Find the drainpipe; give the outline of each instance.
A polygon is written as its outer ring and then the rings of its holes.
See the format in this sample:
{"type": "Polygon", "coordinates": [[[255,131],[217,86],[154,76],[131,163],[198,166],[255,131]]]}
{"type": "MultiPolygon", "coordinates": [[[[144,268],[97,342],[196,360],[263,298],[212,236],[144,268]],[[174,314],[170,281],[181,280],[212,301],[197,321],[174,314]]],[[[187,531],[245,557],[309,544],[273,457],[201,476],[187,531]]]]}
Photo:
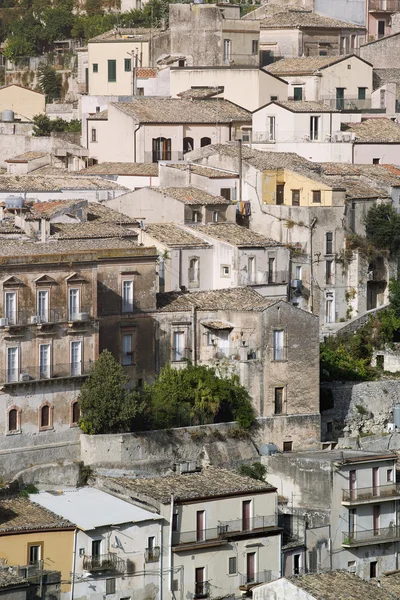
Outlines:
{"type": "Polygon", "coordinates": [[[196,308],[193,304],[192,307],[192,361],[195,367],[197,364],[197,317],[196,308]]]}
{"type": "Polygon", "coordinates": [[[239,150],[238,154],[239,158],[239,204],[242,200],[242,141],[240,138],[238,141],[239,146],[239,150]]]}
{"type": "Polygon", "coordinates": [[[314,306],[313,297],[313,230],[318,220],[314,217],[311,223],[310,228],[310,312],[313,313],[314,306]]]}
{"type": "Polygon", "coordinates": [[[138,125],[134,132],[134,158],[133,162],[136,163],[136,149],[137,145],[136,136],[137,131],[140,129],[141,125],[139,123],[138,125]]]}
{"type": "Polygon", "coordinates": [[[170,517],[169,540],[169,584],[168,588],[171,599],[173,599],[173,590],[172,592],[173,584],[173,570],[172,541],[173,533],[172,529],[173,525],[174,505],[174,495],[175,494],[171,493],[170,510],[170,517]]]}
{"type": "Polygon", "coordinates": [[[74,548],[73,552],[72,573],[71,594],[71,600],[75,599],[74,598],[75,579],[76,561],[77,541],[77,529],[75,529],[74,536],[74,548]]]}
{"type": "Polygon", "coordinates": [[[159,542],[160,548],[160,564],[159,569],[160,567],[159,580],[159,600],[163,600],[163,522],[164,521],[160,520],[160,531],[159,536],[160,544],[159,542]]]}

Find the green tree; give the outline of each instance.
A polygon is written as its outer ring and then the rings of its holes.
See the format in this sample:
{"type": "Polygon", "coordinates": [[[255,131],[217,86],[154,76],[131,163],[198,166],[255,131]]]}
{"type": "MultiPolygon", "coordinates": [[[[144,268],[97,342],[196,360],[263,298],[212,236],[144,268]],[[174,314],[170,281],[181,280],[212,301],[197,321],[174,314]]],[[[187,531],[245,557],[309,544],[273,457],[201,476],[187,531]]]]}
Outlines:
{"type": "Polygon", "coordinates": [[[48,65],[44,65],[39,68],[38,77],[39,84],[43,92],[46,96],[46,102],[52,102],[53,100],[61,97],[62,83],[62,79],[61,74],[57,73],[55,69],[48,65]]]}
{"type": "Polygon", "coordinates": [[[185,369],[177,370],[168,365],[162,370],[154,384],[145,387],[145,395],[147,403],[150,425],[155,428],[166,428],[236,420],[242,428],[248,429],[254,421],[254,412],[248,392],[240,383],[236,376],[228,377],[219,376],[214,368],[203,366],[195,366],[189,363],[185,369]]]}
{"type": "Polygon", "coordinates": [[[69,10],[68,6],[65,7],[60,5],[56,7],[49,7],[44,10],[41,15],[41,19],[44,29],[44,37],[48,45],[57,40],[70,38],[72,29],[74,22],[74,16],[71,10],[69,10]]]}
{"type": "Polygon", "coordinates": [[[38,114],[33,117],[33,136],[38,137],[47,137],[51,135],[52,129],[52,122],[48,116],[44,114],[38,114]]]}
{"type": "Polygon", "coordinates": [[[393,255],[397,255],[400,248],[400,218],[392,204],[381,204],[372,207],[368,212],[365,219],[366,235],[367,239],[379,250],[387,250],[393,255]]]}
{"type": "Polygon", "coordinates": [[[398,329],[400,326],[400,281],[396,279],[391,279],[389,283],[389,301],[394,314],[397,320],[396,324],[398,329]]]}
{"type": "Polygon", "coordinates": [[[103,14],[103,4],[102,0],[86,0],[85,5],[86,15],[91,16],[98,14],[103,14]]]}
{"type": "Polygon", "coordinates": [[[83,385],[78,399],[81,413],[79,424],[83,432],[91,435],[126,432],[132,430],[136,417],[143,412],[143,403],[140,395],[137,391],[126,389],[129,379],[125,374],[122,366],[116,362],[110,351],[104,350],[92,367],[88,378],[83,385]]]}
{"type": "Polygon", "coordinates": [[[267,467],[260,462],[256,462],[251,465],[239,465],[238,472],[242,475],[247,476],[253,479],[261,481],[265,481],[265,479],[267,472],[267,467]]]}

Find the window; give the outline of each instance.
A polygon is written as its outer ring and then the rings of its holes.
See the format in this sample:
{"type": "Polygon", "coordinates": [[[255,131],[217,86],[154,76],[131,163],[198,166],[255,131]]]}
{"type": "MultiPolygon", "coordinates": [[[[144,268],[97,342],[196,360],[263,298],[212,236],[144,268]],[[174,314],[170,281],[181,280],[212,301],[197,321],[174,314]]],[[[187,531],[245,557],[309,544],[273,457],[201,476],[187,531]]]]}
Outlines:
{"type": "Polygon", "coordinates": [[[233,575],[237,573],[237,557],[235,556],[233,557],[229,557],[228,564],[228,573],[229,575],[233,575]]]}
{"type": "Polygon", "coordinates": [[[196,223],[201,221],[201,215],[199,211],[193,211],[192,216],[192,220],[195,224],[196,223]]]}
{"type": "Polygon", "coordinates": [[[298,575],[300,574],[301,564],[301,554],[294,554],[293,557],[293,573],[294,575],[298,575]]]}
{"type": "Polygon", "coordinates": [[[251,529],[251,525],[252,505],[252,501],[250,500],[246,500],[242,502],[242,531],[250,531],[251,529]]]}
{"type": "Polygon", "coordinates": [[[212,221],[215,223],[219,222],[218,221],[218,211],[213,211],[212,216],[212,221]]]}
{"type": "Polygon", "coordinates": [[[206,511],[202,510],[196,512],[196,541],[198,542],[205,541],[205,512],[206,511]]]}
{"type": "Polygon", "coordinates": [[[295,275],[297,280],[302,280],[302,267],[300,266],[296,266],[295,269],[295,275]]]}
{"type": "Polygon", "coordinates": [[[283,387],[279,387],[274,389],[274,414],[279,415],[283,413],[283,405],[284,393],[284,389],[283,387]]]}
{"type": "Polygon", "coordinates": [[[5,292],[5,318],[7,318],[9,324],[16,324],[16,312],[17,296],[17,292],[5,292]]]}
{"type": "Polygon", "coordinates": [[[14,382],[18,381],[19,375],[19,366],[18,364],[19,360],[18,351],[18,347],[7,347],[7,382],[14,382]]]}
{"type": "Polygon", "coordinates": [[[320,117],[318,116],[311,116],[310,119],[310,140],[314,140],[314,141],[319,139],[319,125],[320,117]]]}
{"type": "Polygon", "coordinates": [[[276,204],[279,205],[283,205],[284,203],[284,184],[277,184],[276,187],[276,204]]]}
{"type": "Polygon", "coordinates": [[[275,330],[273,333],[273,360],[280,361],[284,360],[284,330],[275,330]]]}
{"type": "Polygon", "coordinates": [[[269,141],[275,141],[276,137],[275,136],[275,125],[276,123],[275,116],[269,116],[268,119],[268,137],[269,141]]]}
{"type": "Polygon", "coordinates": [[[40,323],[45,323],[49,321],[49,294],[48,290],[37,290],[37,316],[40,323]]]}
{"type": "Polygon", "coordinates": [[[353,50],[357,48],[357,36],[354,34],[353,33],[350,37],[350,39],[351,49],[353,50]]]}
{"type": "Polygon", "coordinates": [[[41,559],[42,553],[42,544],[38,543],[34,543],[32,544],[28,544],[28,563],[31,565],[37,564],[41,559]]]}
{"type": "Polygon", "coordinates": [[[78,376],[82,374],[82,341],[71,341],[70,346],[70,361],[71,376],[78,376]]]}
{"type": "Polygon", "coordinates": [[[107,578],[106,581],[106,595],[108,595],[115,594],[116,588],[116,579],[114,578],[107,578]]]}
{"type": "Polygon", "coordinates": [[[91,554],[92,558],[98,558],[101,554],[101,540],[92,540],[92,550],[91,554]]]}
{"type": "Polygon", "coordinates": [[[283,444],[283,452],[292,452],[293,444],[293,442],[291,441],[284,441],[283,444]]]}
{"type": "Polygon", "coordinates": [[[39,349],[39,378],[50,378],[51,373],[50,372],[50,358],[51,348],[50,344],[40,344],[39,349]]]}
{"type": "Polygon", "coordinates": [[[154,163],[160,160],[171,160],[171,139],[169,138],[160,137],[152,139],[152,162],[154,163]]]}
{"type": "Polygon", "coordinates": [[[116,82],[116,60],[108,60],[108,82],[116,82]]]}
{"type": "Polygon", "coordinates": [[[93,73],[98,73],[98,65],[97,63],[93,63],[92,67],[93,73]]]}
{"type": "Polygon", "coordinates": [[[144,96],[144,87],[137,87],[137,96],[144,96]]]}
{"type": "Polygon", "coordinates": [[[122,364],[125,365],[132,365],[133,363],[133,347],[132,349],[133,343],[133,337],[131,333],[127,334],[123,334],[122,344],[123,348],[122,359],[122,364]]]}
{"type": "Polygon", "coordinates": [[[380,163],[380,158],[373,158],[372,164],[379,165],[380,163]]]}
{"type": "Polygon", "coordinates": [[[299,206],[300,204],[300,190],[292,190],[292,206],[299,206]]]}
{"type": "Polygon", "coordinates": [[[211,145],[211,138],[207,137],[203,137],[202,139],[201,137],[200,146],[203,147],[204,147],[208,145],[211,145]]]}
{"type": "Polygon", "coordinates": [[[333,293],[328,293],[326,294],[325,305],[325,322],[327,323],[331,323],[335,322],[335,311],[333,293]]]}
{"type": "Polygon", "coordinates": [[[79,421],[80,415],[79,401],[74,401],[71,406],[71,424],[73,425],[77,425],[79,421]]]}
{"type": "Polygon", "coordinates": [[[252,55],[257,55],[258,53],[258,49],[259,45],[258,40],[252,40],[252,55]]]}
{"type": "Polygon", "coordinates": [[[173,361],[183,361],[185,358],[184,349],[184,345],[185,335],[183,331],[175,331],[173,334],[173,361]]]}
{"type": "Polygon", "coordinates": [[[137,383],[137,388],[142,388],[143,386],[143,378],[138,378],[137,383]]]}
{"type": "Polygon", "coordinates": [[[122,282],[122,312],[124,313],[133,312],[133,280],[126,280],[122,282]]]}
{"type": "Polygon", "coordinates": [[[393,469],[387,469],[386,475],[386,479],[387,483],[389,483],[393,482],[393,469]]]}
{"type": "Polygon", "coordinates": [[[69,288],[68,293],[68,305],[69,321],[73,321],[78,319],[78,315],[80,311],[80,288],[69,288]]]}
{"type": "Polygon", "coordinates": [[[176,513],[173,514],[172,525],[172,530],[174,531],[178,531],[178,514],[176,513]]]}
{"type": "Polygon", "coordinates": [[[275,283],[276,281],[276,259],[271,257],[269,257],[268,262],[268,283],[275,283]]]}
{"type": "Polygon", "coordinates": [[[366,94],[367,88],[365,87],[359,87],[358,90],[358,99],[361,100],[365,100],[366,98],[366,94]]]}
{"type": "Polygon", "coordinates": [[[325,263],[325,272],[326,278],[325,276],[326,282],[326,284],[331,285],[333,282],[333,260],[327,260],[325,263]]]}
{"type": "Polygon", "coordinates": [[[44,404],[40,409],[40,428],[50,428],[51,426],[51,408],[49,404],[44,404]]]}
{"type": "Polygon", "coordinates": [[[378,38],[384,37],[385,35],[385,30],[386,22],[382,20],[379,20],[378,23],[378,38]]]}
{"type": "Polygon", "coordinates": [[[194,141],[192,137],[185,137],[183,140],[183,153],[192,152],[190,151],[194,150],[194,141]]]}
{"type": "Polygon", "coordinates": [[[381,109],[385,109],[386,107],[386,90],[382,89],[380,91],[380,107],[381,109]]]}
{"type": "Polygon", "coordinates": [[[91,141],[92,143],[96,143],[97,141],[97,130],[95,128],[91,128],[91,141]]]}
{"type": "Polygon", "coordinates": [[[272,95],[270,97],[270,101],[273,102],[277,101],[278,100],[278,96],[272,95]]]}
{"type": "Polygon", "coordinates": [[[130,58],[125,58],[124,61],[124,71],[127,72],[131,72],[132,70],[132,62],[130,58]]]}
{"type": "Polygon", "coordinates": [[[224,52],[223,59],[225,63],[229,63],[231,59],[231,40],[227,39],[225,39],[224,42],[224,52]]]}
{"type": "Polygon", "coordinates": [[[255,582],[256,575],[255,571],[256,559],[256,554],[255,552],[251,552],[246,555],[246,581],[247,583],[251,583],[255,582]]]}
{"type": "Polygon", "coordinates": [[[333,430],[333,422],[327,422],[326,425],[326,430],[327,434],[332,434],[333,430]]]}
{"type": "Polygon", "coordinates": [[[325,250],[326,255],[333,254],[333,232],[327,232],[325,236],[326,245],[325,250]]]}
{"type": "Polygon", "coordinates": [[[294,101],[302,101],[303,99],[303,88],[301,87],[294,87],[293,92],[293,97],[294,101]]]}
{"type": "Polygon", "coordinates": [[[324,50],[320,50],[319,52],[319,56],[327,56],[327,51],[324,50]]]}
{"type": "Polygon", "coordinates": [[[224,198],[229,201],[231,200],[231,189],[229,188],[221,188],[220,191],[220,195],[224,198]]]}
{"type": "Polygon", "coordinates": [[[189,260],[189,271],[188,276],[189,286],[192,287],[198,287],[199,285],[199,258],[195,257],[189,260]]]}
{"type": "Polygon", "coordinates": [[[230,277],[230,267],[227,265],[221,265],[221,277],[230,277]]]}
{"type": "Polygon", "coordinates": [[[340,37],[340,54],[346,54],[347,50],[347,38],[345,37],[340,37]]]}
{"type": "Polygon", "coordinates": [[[15,432],[19,430],[20,429],[19,424],[19,413],[18,409],[14,408],[11,408],[8,413],[8,432],[15,432]]]}
{"type": "Polygon", "coordinates": [[[249,283],[253,283],[255,282],[256,266],[256,262],[255,257],[249,257],[248,260],[248,279],[249,283]]]}
{"type": "Polygon", "coordinates": [[[370,578],[373,579],[377,577],[377,561],[371,561],[370,564],[370,578]]]}
{"type": "Polygon", "coordinates": [[[185,59],[179,59],[178,63],[178,67],[181,68],[185,67],[185,61],[186,63],[185,59]]]}

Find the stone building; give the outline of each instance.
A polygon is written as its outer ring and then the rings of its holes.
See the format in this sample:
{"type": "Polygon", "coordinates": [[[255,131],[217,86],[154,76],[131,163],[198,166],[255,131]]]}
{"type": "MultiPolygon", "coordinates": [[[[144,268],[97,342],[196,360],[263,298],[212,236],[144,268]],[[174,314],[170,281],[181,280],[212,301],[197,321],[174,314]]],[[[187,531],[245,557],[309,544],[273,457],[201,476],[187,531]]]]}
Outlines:
{"type": "Polygon", "coordinates": [[[360,57],[369,62],[373,65],[374,69],[379,69],[398,68],[399,64],[400,56],[399,42],[400,38],[400,31],[391,35],[377,39],[361,46],[359,51],[360,57]]]}
{"type": "Polygon", "coordinates": [[[264,298],[248,287],[211,291],[186,293],[172,292],[158,295],[158,330],[156,343],[159,368],[170,362],[174,368],[184,368],[188,359],[195,364],[211,365],[239,376],[240,382],[249,390],[257,416],[267,417],[270,430],[268,441],[272,441],[282,450],[287,451],[315,443],[320,437],[319,392],[319,353],[318,320],[314,315],[294,307],[286,301],[264,298]]]}

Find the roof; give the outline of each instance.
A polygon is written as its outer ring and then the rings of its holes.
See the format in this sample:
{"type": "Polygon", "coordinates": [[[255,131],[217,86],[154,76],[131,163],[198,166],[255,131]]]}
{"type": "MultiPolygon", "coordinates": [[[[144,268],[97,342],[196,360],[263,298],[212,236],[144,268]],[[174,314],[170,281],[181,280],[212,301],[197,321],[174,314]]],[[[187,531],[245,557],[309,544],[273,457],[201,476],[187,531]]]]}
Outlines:
{"type": "Polygon", "coordinates": [[[86,120],[108,120],[108,111],[106,108],[105,110],[97,112],[91,113],[90,112],[86,120]]]}
{"type": "Polygon", "coordinates": [[[72,489],[66,489],[59,492],[40,492],[30,497],[33,502],[59,515],[65,519],[72,520],[81,530],[91,530],[99,527],[118,524],[141,522],[160,518],[158,514],[141,508],[95,488],[87,487],[72,489]]]}
{"type": "Polygon", "coordinates": [[[394,598],[398,598],[400,595],[400,571],[396,570],[398,571],[388,572],[380,576],[381,587],[387,592],[393,594],[394,598]]]}
{"type": "Polygon", "coordinates": [[[400,68],[384,68],[380,69],[374,69],[373,73],[374,89],[376,89],[388,83],[400,83],[400,68]]]}
{"type": "Polygon", "coordinates": [[[290,455],[287,455],[288,460],[304,459],[313,461],[349,463],[368,462],[378,460],[393,460],[397,459],[397,455],[392,452],[375,452],[359,450],[340,450],[336,449],[334,450],[305,451],[290,455]]]}
{"type": "Polygon", "coordinates": [[[348,29],[356,30],[357,29],[364,31],[366,27],[316,14],[310,10],[293,9],[291,10],[283,11],[261,20],[260,25],[260,29],[273,29],[292,28],[307,29],[311,28],[348,29]]]}
{"type": "Polygon", "coordinates": [[[153,223],[146,226],[146,233],[158,241],[170,247],[180,247],[184,246],[189,247],[211,247],[210,244],[193,234],[189,231],[184,229],[173,223],[153,223]]]}
{"type": "Polygon", "coordinates": [[[238,173],[234,172],[224,171],[213,167],[201,165],[194,163],[190,163],[178,163],[174,164],[172,163],[168,163],[162,166],[169,168],[173,168],[184,171],[190,172],[196,175],[203,176],[211,179],[232,178],[238,178],[238,173]]]}
{"type": "Polygon", "coordinates": [[[3,568],[0,568],[0,588],[4,588],[14,586],[28,585],[28,581],[22,577],[19,576],[9,571],[7,567],[3,568]]]}
{"type": "Polygon", "coordinates": [[[176,200],[188,205],[230,205],[232,202],[221,196],[214,196],[203,190],[192,187],[156,187],[152,188],[141,188],[144,189],[150,189],[155,192],[174,198],[176,200]]]}
{"type": "Polygon", "coordinates": [[[287,577],[288,581],[308,594],[317,600],[393,600],[393,596],[382,588],[378,588],[375,584],[365,580],[360,579],[357,575],[344,571],[335,571],[331,572],[314,574],[309,574],[287,577]]]}
{"type": "Polygon", "coordinates": [[[0,92],[4,89],[11,87],[17,87],[26,91],[29,92],[40,95],[44,97],[45,97],[45,93],[44,95],[43,93],[24,86],[20,85],[16,83],[13,83],[3,86],[0,87],[0,92]]]}
{"type": "Polygon", "coordinates": [[[158,70],[155,68],[146,68],[138,67],[140,68],[136,68],[136,77],[146,79],[150,78],[154,78],[157,76],[158,70]]]}
{"type": "Polygon", "coordinates": [[[133,98],[131,102],[126,102],[112,103],[111,105],[126,114],[134,118],[141,123],[217,123],[231,123],[235,121],[246,122],[251,122],[251,113],[248,111],[224,99],[217,99],[195,100],[180,98],[141,97],[137,98],[133,98]]]}
{"type": "Polygon", "coordinates": [[[138,238],[138,230],[128,229],[115,224],[102,223],[100,228],[97,220],[93,222],[71,223],[56,223],[51,225],[51,234],[60,240],[67,239],[86,239],[109,238],[116,238],[120,237],[127,238],[138,238]]]}
{"type": "Polygon", "coordinates": [[[350,181],[349,176],[364,177],[378,182],[382,185],[387,185],[393,187],[400,187],[400,169],[392,165],[355,164],[339,163],[320,163],[321,167],[326,175],[338,176],[336,175],[346,176],[346,186],[350,181]]]}
{"type": "Polygon", "coordinates": [[[7,163],[24,163],[31,162],[31,161],[49,156],[49,154],[45,152],[31,151],[29,151],[6,160],[4,161],[7,163]]]}
{"type": "Polygon", "coordinates": [[[157,307],[163,312],[173,312],[190,311],[194,307],[200,310],[212,311],[223,310],[261,311],[277,302],[277,300],[268,300],[252,289],[248,287],[240,287],[209,291],[189,292],[170,292],[157,294],[157,307]]]}
{"type": "Polygon", "coordinates": [[[158,176],[158,163],[134,163],[106,162],[104,163],[97,164],[79,171],[79,175],[112,175],[145,176],[158,176]]]}
{"type": "Polygon", "coordinates": [[[396,33],[382,37],[367,43],[360,46],[361,48],[367,46],[378,43],[386,43],[388,39],[393,38],[400,35],[400,32],[396,32],[396,33]]]}
{"type": "Polygon", "coordinates": [[[128,491],[145,495],[164,504],[169,503],[171,498],[173,492],[175,501],[180,501],[229,496],[257,492],[264,492],[275,491],[276,488],[265,482],[257,481],[251,478],[241,475],[236,472],[209,466],[199,472],[147,479],[131,479],[126,477],[110,478],[109,483],[114,482],[122,486],[128,491]]]}
{"type": "Polygon", "coordinates": [[[218,95],[224,92],[224,86],[213,86],[215,87],[207,86],[196,86],[184,91],[177,94],[178,97],[188,99],[205,99],[213,97],[218,95]]]}
{"type": "Polygon", "coordinates": [[[31,502],[29,498],[14,497],[0,500],[0,535],[18,532],[34,530],[75,529],[73,522],[66,518],[63,518],[52,512],[31,502]]]}
{"type": "Polygon", "coordinates": [[[342,129],[348,131],[355,133],[355,143],[400,143],[400,125],[387,118],[369,118],[364,121],[357,123],[342,123],[342,129]]]}
{"type": "Polygon", "coordinates": [[[389,194],[385,191],[372,186],[367,184],[360,181],[350,180],[346,178],[341,180],[346,188],[346,198],[351,199],[377,199],[390,198],[389,194]]]}
{"type": "Polygon", "coordinates": [[[98,177],[66,176],[59,176],[33,175],[0,175],[0,191],[21,192],[52,192],[66,190],[114,190],[131,191],[113,181],[98,177]]]}
{"type": "Polygon", "coordinates": [[[341,112],[336,109],[332,108],[328,105],[321,102],[311,101],[273,101],[262,107],[253,111],[256,112],[261,109],[274,104],[282,107],[292,112],[313,113],[324,113],[341,112]]]}
{"type": "Polygon", "coordinates": [[[265,67],[265,70],[273,74],[282,75],[311,75],[332,65],[351,58],[355,58],[364,61],[361,58],[354,55],[341,56],[341,57],[336,56],[326,57],[316,56],[310,57],[284,58],[265,67]]]}
{"type": "Polygon", "coordinates": [[[222,241],[238,247],[274,247],[282,245],[278,242],[246,228],[233,223],[212,223],[205,225],[195,225],[191,226],[191,229],[205,235],[222,241]]]}
{"type": "MultiPolygon", "coordinates": [[[[138,247],[132,240],[113,237],[112,239],[105,238],[97,239],[57,240],[49,239],[44,243],[34,241],[6,240],[0,239],[0,255],[4,257],[15,257],[16,261],[20,256],[31,257],[36,257],[46,255],[65,255],[83,252],[95,252],[103,250],[134,249],[138,247]]],[[[143,248],[138,250],[144,250],[143,248]]]]}
{"type": "Polygon", "coordinates": [[[161,31],[157,29],[143,28],[119,28],[110,30],[90,39],[88,43],[114,42],[126,42],[149,41],[157,33],[161,31]]]}

